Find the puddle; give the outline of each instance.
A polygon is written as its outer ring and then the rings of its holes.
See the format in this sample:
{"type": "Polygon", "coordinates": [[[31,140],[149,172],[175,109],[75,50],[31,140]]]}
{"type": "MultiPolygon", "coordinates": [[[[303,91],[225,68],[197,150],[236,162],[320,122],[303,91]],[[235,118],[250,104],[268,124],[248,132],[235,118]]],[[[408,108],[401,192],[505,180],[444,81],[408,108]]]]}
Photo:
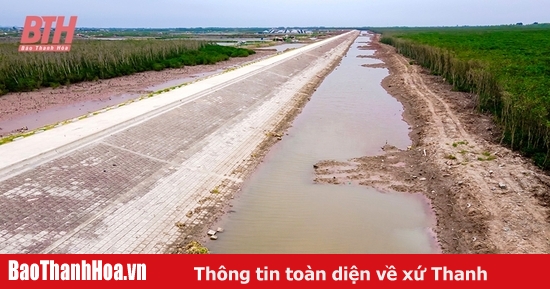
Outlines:
{"type": "MultiPolygon", "coordinates": [[[[0,122],[0,136],[25,127],[32,130],[84,115],[112,106],[117,105],[126,101],[139,98],[143,94],[122,94],[120,95],[112,96],[107,100],[101,100],[85,101],[58,107],[52,108],[22,116],[13,119],[0,122]]],[[[143,90],[153,92],[180,85],[184,83],[193,81],[222,72],[223,68],[214,71],[196,74],[189,77],[171,80],[160,84],[147,87],[143,90]]]]}
{"type": "Polygon", "coordinates": [[[205,245],[214,253],[438,253],[434,238],[429,229],[436,224],[426,199],[421,195],[397,193],[383,193],[371,188],[349,184],[339,185],[315,184],[313,164],[321,160],[345,160],[356,157],[383,153],[381,148],[386,142],[404,150],[410,143],[408,126],[402,119],[403,107],[381,87],[380,82],[388,73],[386,69],[366,68],[361,66],[375,60],[356,56],[367,55],[368,51],[357,49],[359,42],[368,41],[369,37],[361,36],[354,43],[340,65],[322,83],[281,141],[270,150],[263,163],[245,183],[242,190],[233,201],[231,211],[216,225],[225,229],[217,241],[210,241],[205,245]]]}
{"type": "Polygon", "coordinates": [[[139,98],[141,94],[121,94],[123,95],[113,96],[107,100],[99,101],[85,101],[60,107],[56,107],[18,117],[13,119],[0,122],[0,135],[7,134],[12,131],[25,127],[32,130],[52,124],[82,116],[105,108],[119,104],[128,100],[139,98]]]}

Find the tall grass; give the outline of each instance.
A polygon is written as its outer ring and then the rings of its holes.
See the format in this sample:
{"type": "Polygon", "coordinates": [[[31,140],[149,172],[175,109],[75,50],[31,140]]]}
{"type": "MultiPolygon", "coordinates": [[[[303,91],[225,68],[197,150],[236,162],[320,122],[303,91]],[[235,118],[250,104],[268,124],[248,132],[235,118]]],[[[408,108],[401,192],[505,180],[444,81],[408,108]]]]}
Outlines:
{"type": "Polygon", "coordinates": [[[407,32],[395,32],[383,35],[381,42],[395,46],[398,52],[413,59],[436,74],[441,75],[458,90],[471,92],[477,95],[477,105],[480,110],[492,112],[503,129],[502,139],[514,149],[518,149],[532,157],[539,166],[550,169],[550,37],[550,28],[524,30],[512,29],[493,29],[488,31],[463,29],[407,32]]]}
{"type": "Polygon", "coordinates": [[[183,67],[187,65],[210,64],[225,60],[231,57],[244,57],[254,53],[252,50],[214,45],[205,42],[185,40],[127,40],[111,41],[98,40],[94,41],[77,41],[73,43],[70,52],[18,52],[18,43],[0,43],[0,95],[10,92],[30,91],[42,87],[51,87],[84,81],[112,78],[144,71],[183,67]]]}

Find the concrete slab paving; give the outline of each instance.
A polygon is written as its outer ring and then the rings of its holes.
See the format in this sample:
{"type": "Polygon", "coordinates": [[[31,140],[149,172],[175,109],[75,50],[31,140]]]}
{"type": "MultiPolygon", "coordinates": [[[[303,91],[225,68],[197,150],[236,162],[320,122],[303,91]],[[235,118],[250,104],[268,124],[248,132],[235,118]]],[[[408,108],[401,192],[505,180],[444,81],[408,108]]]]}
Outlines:
{"type": "Polygon", "coordinates": [[[239,172],[239,167],[246,166],[246,160],[265,139],[267,133],[290,111],[295,94],[332,61],[343,54],[357,34],[353,32],[307,46],[149,98],[123,106],[0,146],[0,253],[163,253],[182,234],[174,224],[200,222],[205,206],[219,206],[211,196],[224,193],[217,191],[220,183],[239,185],[246,176],[239,172]]]}

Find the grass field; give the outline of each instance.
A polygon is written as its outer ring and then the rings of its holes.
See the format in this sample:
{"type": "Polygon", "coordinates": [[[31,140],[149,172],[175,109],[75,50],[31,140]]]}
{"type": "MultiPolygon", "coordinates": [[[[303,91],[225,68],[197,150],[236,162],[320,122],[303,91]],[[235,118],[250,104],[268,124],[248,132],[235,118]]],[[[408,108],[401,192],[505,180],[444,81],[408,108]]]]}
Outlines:
{"type": "Polygon", "coordinates": [[[70,52],[49,52],[45,53],[37,52],[18,52],[18,43],[0,43],[0,95],[10,92],[17,92],[30,91],[42,87],[55,87],[77,82],[111,78],[151,70],[158,70],[203,64],[211,64],[234,57],[245,57],[256,52],[246,49],[208,44],[208,42],[184,40],[119,40],[115,41],[91,40],[92,41],[74,41],[70,52]]]}
{"type": "Polygon", "coordinates": [[[441,75],[458,90],[471,92],[477,94],[479,110],[492,112],[503,129],[503,141],[509,144],[512,148],[517,149],[532,157],[539,166],[550,169],[550,150],[550,25],[532,25],[520,26],[438,28],[398,28],[372,29],[376,32],[382,33],[382,42],[396,47],[398,52],[415,60],[421,65],[430,69],[434,74],[441,75]]]}

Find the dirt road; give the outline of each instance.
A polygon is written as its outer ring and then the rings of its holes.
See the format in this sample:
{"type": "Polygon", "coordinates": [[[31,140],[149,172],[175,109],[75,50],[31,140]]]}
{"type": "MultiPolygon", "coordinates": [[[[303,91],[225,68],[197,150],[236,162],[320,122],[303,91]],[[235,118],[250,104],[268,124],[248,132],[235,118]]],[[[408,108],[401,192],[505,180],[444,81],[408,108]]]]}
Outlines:
{"type": "Polygon", "coordinates": [[[388,92],[405,105],[404,119],[410,124],[413,143],[409,150],[401,151],[388,144],[383,148],[386,154],[373,157],[360,157],[345,163],[338,163],[328,160],[317,164],[317,182],[330,183],[342,183],[352,180],[363,185],[373,186],[379,189],[423,194],[429,197],[437,218],[436,232],[443,252],[448,253],[550,253],[550,228],[548,207],[550,203],[550,177],[536,167],[527,159],[498,144],[499,133],[489,116],[474,112],[474,96],[454,91],[442,78],[434,76],[395,52],[394,48],[379,43],[376,36],[375,41],[364,48],[376,49],[375,57],[384,61],[383,65],[378,64],[371,67],[389,68],[390,74],[382,83],[388,92]]]}

